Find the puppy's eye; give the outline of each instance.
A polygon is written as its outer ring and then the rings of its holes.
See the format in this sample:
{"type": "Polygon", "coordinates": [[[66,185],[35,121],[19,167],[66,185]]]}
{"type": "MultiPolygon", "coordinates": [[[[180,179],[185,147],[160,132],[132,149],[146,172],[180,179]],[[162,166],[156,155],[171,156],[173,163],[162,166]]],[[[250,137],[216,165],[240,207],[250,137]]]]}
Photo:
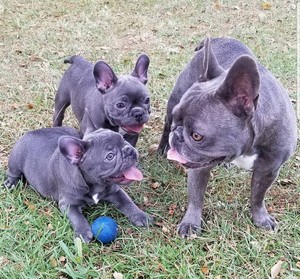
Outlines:
{"type": "Polygon", "coordinates": [[[193,140],[197,141],[201,141],[203,138],[204,137],[199,134],[195,132],[192,132],[191,137],[192,135],[193,140]]]}
{"type": "Polygon", "coordinates": [[[116,106],[118,109],[121,109],[125,107],[125,104],[123,103],[117,103],[116,106]]]}
{"type": "Polygon", "coordinates": [[[107,160],[110,161],[114,158],[114,154],[113,153],[109,153],[106,157],[107,160]]]}
{"type": "Polygon", "coordinates": [[[149,104],[150,102],[150,98],[148,96],[145,100],[145,104],[149,104]]]}

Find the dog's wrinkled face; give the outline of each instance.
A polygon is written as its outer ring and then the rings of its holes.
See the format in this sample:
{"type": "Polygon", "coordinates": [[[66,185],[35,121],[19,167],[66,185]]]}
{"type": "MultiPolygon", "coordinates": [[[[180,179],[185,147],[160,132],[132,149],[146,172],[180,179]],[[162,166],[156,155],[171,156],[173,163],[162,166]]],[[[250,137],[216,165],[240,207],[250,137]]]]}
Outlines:
{"type": "Polygon", "coordinates": [[[174,108],[172,113],[173,119],[169,141],[171,148],[168,152],[168,159],[175,160],[190,168],[196,168],[212,166],[223,161],[230,161],[234,158],[240,156],[252,144],[253,132],[250,123],[257,105],[259,82],[259,77],[257,67],[255,61],[248,56],[242,56],[235,61],[229,71],[221,71],[211,51],[208,48],[206,56],[211,60],[203,62],[207,69],[198,82],[191,86],[174,108]],[[215,66],[218,71],[213,71],[215,66]],[[208,73],[212,77],[208,79],[208,73]]]}
{"type": "Polygon", "coordinates": [[[101,61],[97,62],[94,67],[94,75],[98,89],[103,95],[105,113],[107,117],[112,125],[121,127],[126,133],[131,134],[140,133],[145,123],[149,121],[150,107],[150,98],[145,84],[147,83],[147,73],[149,65],[149,58],[145,55],[141,55],[139,58],[131,75],[116,76],[111,68],[105,62],[101,61]]]}
{"type": "Polygon", "coordinates": [[[136,180],[141,180],[143,177],[142,173],[135,167],[138,155],[136,149],[126,142],[120,134],[106,129],[100,129],[84,136],[83,140],[64,136],[59,139],[59,146],[62,154],[68,159],[70,163],[78,165],[88,183],[96,184],[104,180],[113,183],[124,184],[128,184],[136,180]]]}
{"type": "Polygon", "coordinates": [[[169,140],[171,148],[168,153],[168,158],[179,162],[190,168],[204,167],[232,159],[233,155],[241,154],[242,152],[238,143],[240,141],[244,142],[249,132],[245,122],[228,111],[224,105],[218,100],[213,97],[213,92],[207,92],[203,94],[195,96],[193,94],[194,90],[198,90],[209,89],[203,84],[198,84],[195,88],[191,88],[191,91],[186,93],[185,98],[173,109],[173,121],[169,140]]]}

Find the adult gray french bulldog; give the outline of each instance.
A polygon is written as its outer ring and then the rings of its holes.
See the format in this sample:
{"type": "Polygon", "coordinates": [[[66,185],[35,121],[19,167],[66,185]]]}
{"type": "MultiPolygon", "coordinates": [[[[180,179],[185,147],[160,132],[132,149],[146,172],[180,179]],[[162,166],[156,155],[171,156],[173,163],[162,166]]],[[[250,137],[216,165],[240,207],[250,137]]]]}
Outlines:
{"type": "Polygon", "coordinates": [[[212,168],[222,162],[231,162],[237,165],[253,171],[251,186],[251,213],[255,225],[268,230],[275,229],[276,223],[275,218],[269,215],[264,204],[265,193],[277,176],[281,166],[291,155],[295,148],[297,139],[296,130],[296,118],[287,92],[269,71],[257,61],[250,49],[237,40],[222,38],[207,39],[201,42],[194,57],[181,73],[169,99],[165,127],[159,147],[159,153],[165,153],[168,149],[168,159],[175,160],[181,163],[188,168],[188,205],[186,213],[178,227],[178,232],[184,237],[201,228],[201,224],[204,195],[212,168]]]}
{"type": "Polygon", "coordinates": [[[149,120],[150,108],[150,101],[148,92],[145,85],[147,82],[147,74],[150,61],[147,55],[142,54],[138,59],[132,73],[128,75],[122,75],[117,77],[111,67],[103,61],[99,61],[94,65],[83,58],[79,56],[74,56],[64,61],[72,65],[68,68],[63,76],[55,97],[55,109],[53,117],[53,126],[61,126],[66,109],[70,104],[76,117],[80,122],[80,132],[85,135],[87,124],[87,118],[90,117],[97,128],[107,128],[123,134],[126,140],[135,146],[144,124],[149,120]],[[90,116],[87,116],[86,109],[88,110],[90,116]]]}
{"type": "Polygon", "coordinates": [[[107,201],[112,203],[129,218],[132,223],[138,226],[145,226],[152,222],[152,217],[148,215],[137,207],[126,193],[118,184],[128,184],[133,181],[143,179],[142,173],[135,166],[137,159],[137,150],[126,142],[120,134],[107,129],[100,129],[87,134],[81,139],[77,131],[68,127],[56,127],[36,130],[27,133],[17,141],[9,157],[7,179],[4,183],[5,188],[13,188],[21,178],[25,178],[32,187],[44,197],[48,197],[58,202],[60,210],[67,215],[77,236],[81,236],[86,243],[92,240],[92,233],[88,222],[82,213],[82,206],[96,204],[100,201],[107,201]]]}

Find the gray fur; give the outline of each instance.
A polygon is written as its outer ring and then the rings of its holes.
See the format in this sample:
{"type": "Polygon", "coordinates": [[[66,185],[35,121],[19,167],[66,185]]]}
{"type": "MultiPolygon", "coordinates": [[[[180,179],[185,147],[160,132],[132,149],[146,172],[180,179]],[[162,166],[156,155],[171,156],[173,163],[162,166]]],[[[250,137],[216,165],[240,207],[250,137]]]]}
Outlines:
{"type": "Polygon", "coordinates": [[[252,217],[255,225],[270,230],[276,228],[276,220],[268,214],[264,204],[265,193],[277,176],[282,165],[291,155],[295,149],[297,137],[296,132],[296,120],[294,111],[287,92],[283,87],[267,69],[259,63],[250,49],[236,39],[218,38],[208,39],[200,43],[195,55],[180,74],[169,100],[167,110],[166,122],[159,147],[159,153],[164,154],[169,150],[169,154],[177,154],[184,165],[188,167],[188,207],[186,213],[178,227],[179,233],[183,236],[187,236],[194,230],[201,229],[201,223],[204,195],[211,169],[216,165],[222,162],[237,162],[241,159],[250,159],[250,167],[253,172],[251,184],[251,196],[250,200],[252,217]]]}
{"type": "Polygon", "coordinates": [[[74,230],[76,236],[81,236],[86,243],[92,239],[92,233],[88,222],[82,213],[82,208],[86,205],[96,204],[99,200],[111,202],[130,219],[132,223],[138,226],[145,226],[151,222],[151,217],[138,208],[127,194],[118,184],[131,182],[119,176],[125,170],[136,164],[137,158],[137,150],[124,140],[120,134],[107,129],[100,129],[86,135],[81,140],[77,131],[72,128],[62,127],[41,129],[29,132],[19,139],[12,150],[9,159],[8,166],[7,179],[4,184],[8,188],[13,188],[21,178],[25,178],[31,186],[44,197],[50,198],[58,202],[59,207],[62,212],[66,212],[74,230]]]}
{"type": "Polygon", "coordinates": [[[149,120],[150,108],[149,94],[145,85],[147,82],[147,75],[149,64],[149,59],[147,55],[143,54],[138,59],[132,73],[127,75],[122,75],[117,77],[111,67],[103,61],[99,61],[94,65],[83,58],[79,56],[74,56],[64,61],[72,65],[68,68],[63,76],[55,97],[55,109],[53,117],[53,127],[61,126],[66,108],[70,105],[76,117],[80,122],[80,130],[82,134],[85,134],[87,126],[87,120],[86,109],[88,110],[93,122],[97,128],[108,128],[118,132],[120,127],[126,131],[125,139],[135,146],[139,132],[130,129],[136,127],[141,127],[149,120]],[[119,108],[120,104],[125,107],[119,108]]]}

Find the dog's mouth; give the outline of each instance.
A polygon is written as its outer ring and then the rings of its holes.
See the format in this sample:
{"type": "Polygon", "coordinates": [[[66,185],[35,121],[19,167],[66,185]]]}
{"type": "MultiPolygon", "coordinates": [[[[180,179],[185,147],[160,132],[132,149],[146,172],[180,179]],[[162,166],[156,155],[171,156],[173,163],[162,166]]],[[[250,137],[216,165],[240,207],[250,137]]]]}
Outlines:
{"type": "Polygon", "coordinates": [[[143,175],[140,170],[139,170],[134,166],[131,167],[115,175],[111,176],[106,179],[110,181],[111,182],[121,184],[129,184],[134,181],[140,181],[143,179],[143,175]]]}
{"type": "Polygon", "coordinates": [[[121,127],[126,133],[133,134],[137,134],[141,132],[144,126],[144,122],[143,124],[129,125],[121,126],[121,127]]]}
{"type": "Polygon", "coordinates": [[[225,160],[226,157],[223,157],[215,158],[211,160],[204,162],[190,162],[183,156],[178,153],[176,149],[172,148],[170,149],[169,149],[167,153],[167,157],[169,160],[173,160],[178,162],[182,164],[184,167],[191,168],[202,168],[214,165],[221,162],[225,160]]]}

